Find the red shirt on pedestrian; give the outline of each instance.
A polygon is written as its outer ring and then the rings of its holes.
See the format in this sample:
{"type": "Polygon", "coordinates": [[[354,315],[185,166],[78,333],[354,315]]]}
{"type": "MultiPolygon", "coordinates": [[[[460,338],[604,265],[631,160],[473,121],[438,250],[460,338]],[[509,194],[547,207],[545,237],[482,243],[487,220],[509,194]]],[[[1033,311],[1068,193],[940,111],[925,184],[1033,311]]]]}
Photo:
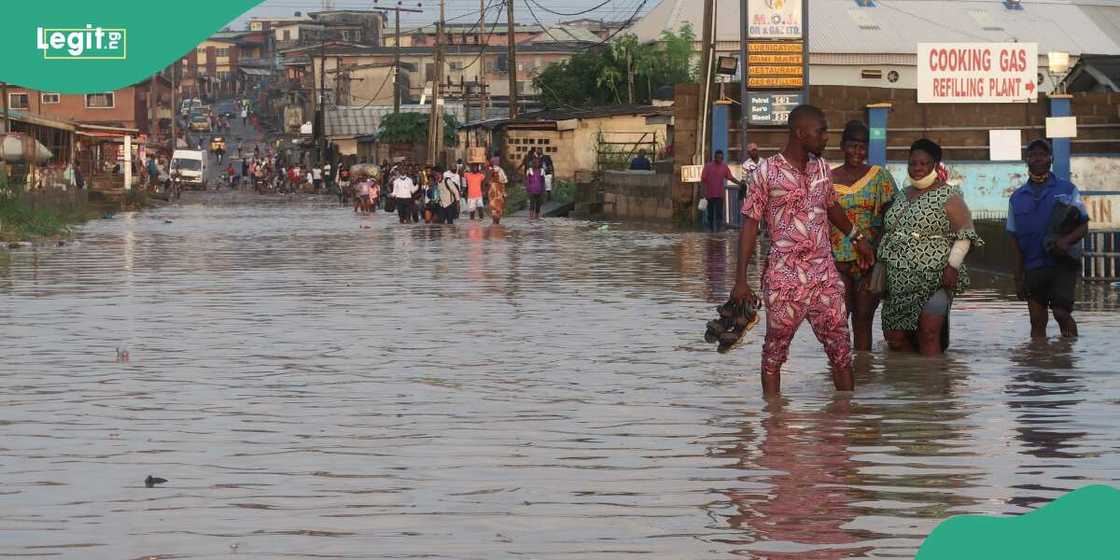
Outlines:
{"type": "Polygon", "coordinates": [[[724,195],[725,181],[734,181],[734,177],[728,165],[723,162],[712,161],[704,165],[701,177],[701,182],[705,187],[705,196],[708,198],[722,198],[724,195]]]}

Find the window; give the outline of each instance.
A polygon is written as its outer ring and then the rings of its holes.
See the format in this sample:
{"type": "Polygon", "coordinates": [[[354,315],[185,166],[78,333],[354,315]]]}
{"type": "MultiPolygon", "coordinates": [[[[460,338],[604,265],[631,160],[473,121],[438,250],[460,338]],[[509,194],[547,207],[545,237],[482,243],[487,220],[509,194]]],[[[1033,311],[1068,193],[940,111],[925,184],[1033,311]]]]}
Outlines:
{"type": "Polygon", "coordinates": [[[877,69],[862,69],[861,72],[861,78],[866,79],[882,79],[883,75],[882,71],[877,69]]]}
{"type": "Polygon", "coordinates": [[[463,66],[462,62],[450,62],[449,65],[450,70],[455,71],[462,71],[463,67],[463,66]]]}
{"type": "Polygon", "coordinates": [[[199,47],[198,49],[197,47],[197,52],[201,54],[205,54],[206,52],[206,48],[204,47],[199,47]]]}
{"type": "Polygon", "coordinates": [[[290,41],[291,39],[291,31],[289,30],[284,30],[282,33],[282,40],[286,41],[290,41]]]}
{"type": "Polygon", "coordinates": [[[216,56],[222,57],[226,57],[229,53],[229,49],[227,48],[220,48],[216,49],[216,56]]]}
{"type": "Polygon", "coordinates": [[[9,107],[13,109],[29,109],[29,95],[26,93],[9,93],[9,107]]]}
{"type": "Polygon", "coordinates": [[[86,94],[85,99],[85,104],[87,108],[113,108],[115,105],[114,93],[110,92],[105,93],[86,94]]]}
{"type": "Polygon", "coordinates": [[[41,93],[41,104],[56,104],[60,103],[60,95],[57,93],[41,93]]]}

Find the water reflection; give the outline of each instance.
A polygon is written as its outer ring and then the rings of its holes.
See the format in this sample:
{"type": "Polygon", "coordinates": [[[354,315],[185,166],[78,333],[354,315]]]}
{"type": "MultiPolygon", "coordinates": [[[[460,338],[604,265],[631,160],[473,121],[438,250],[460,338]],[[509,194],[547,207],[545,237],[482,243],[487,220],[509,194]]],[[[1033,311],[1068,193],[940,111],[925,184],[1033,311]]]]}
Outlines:
{"type": "MultiPolygon", "coordinates": [[[[1086,401],[1084,393],[1087,389],[1083,378],[1075,371],[1077,364],[1076,341],[1066,339],[1034,340],[1019,347],[1011,353],[1012,375],[1005,389],[1008,407],[1014,415],[1016,422],[1016,438],[1022,445],[1020,453],[1038,460],[1025,462],[1020,466],[1019,475],[1039,474],[1041,461],[1068,468],[1075,466],[1075,460],[1085,458],[1085,453],[1080,450],[1082,440],[1090,433],[1082,430],[1070,430],[1079,405],[1086,401]]],[[[1026,493],[1012,497],[1008,503],[1020,507],[1031,507],[1049,501],[1049,492],[1062,491],[1041,481],[1016,485],[1016,488],[1026,493]]]]}
{"type": "Polygon", "coordinates": [[[857,444],[864,429],[852,417],[852,403],[846,398],[835,399],[819,410],[796,410],[783,398],[767,400],[757,439],[750,423],[739,432],[744,441],[713,455],[736,459],[735,467],[750,473],[742,477],[764,483],[755,488],[733,488],[723,491],[737,512],[727,518],[728,526],[741,532],[741,537],[727,540],[742,555],[764,554],[767,559],[787,559],[831,560],[863,555],[875,548],[860,543],[877,535],[871,532],[846,530],[845,526],[865,512],[854,504],[859,500],[859,465],[852,460],[852,447],[857,444]]]}

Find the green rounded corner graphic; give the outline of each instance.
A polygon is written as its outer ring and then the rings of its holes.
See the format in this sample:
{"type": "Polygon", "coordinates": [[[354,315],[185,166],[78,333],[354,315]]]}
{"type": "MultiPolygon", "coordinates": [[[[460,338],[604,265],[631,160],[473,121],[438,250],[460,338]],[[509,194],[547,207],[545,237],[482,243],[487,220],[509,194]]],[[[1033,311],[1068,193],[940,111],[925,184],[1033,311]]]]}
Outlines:
{"type": "Polygon", "coordinates": [[[1082,488],[1064,496],[1035,511],[1016,517],[957,516],[946,520],[935,529],[919,549],[916,560],[1091,560],[1120,558],[1120,515],[1120,490],[1107,486],[1095,485],[1082,488]]]}
{"type": "Polygon", "coordinates": [[[33,3],[15,3],[4,7],[5,31],[0,37],[0,47],[6,59],[0,67],[0,81],[37,90],[64,93],[83,93],[113,91],[145,80],[188,53],[208,37],[263,0],[196,0],[190,3],[155,3],[138,0],[128,0],[109,3],[80,0],[47,0],[33,3]]]}

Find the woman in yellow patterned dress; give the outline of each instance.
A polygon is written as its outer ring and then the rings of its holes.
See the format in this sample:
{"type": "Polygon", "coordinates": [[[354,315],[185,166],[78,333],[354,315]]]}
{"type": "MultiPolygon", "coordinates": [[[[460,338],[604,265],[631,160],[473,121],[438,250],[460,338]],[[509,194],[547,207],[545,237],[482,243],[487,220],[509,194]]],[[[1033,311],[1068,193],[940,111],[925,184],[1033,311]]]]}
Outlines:
{"type": "Polygon", "coordinates": [[[500,165],[495,164],[490,167],[490,177],[488,195],[488,204],[492,219],[493,225],[498,225],[503,214],[504,210],[506,194],[505,189],[509,179],[500,165]]]}
{"type": "MultiPolygon", "coordinates": [[[[897,188],[892,176],[884,167],[867,164],[869,133],[868,127],[859,121],[850,121],[844,129],[841,145],[845,164],[832,170],[832,180],[841,205],[851,222],[868,235],[873,246],[877,246],[882,231],[883,217],[895,195],[897,188]]],[[[857,351],[871,351],[872,327],[875,312],[880,302],[880,296],[864,289],[868,274],[857,262],[857,256],[849,239],[835,227],[831,231],[834,260],[846,287],[846,306],[852,323],[853,349],[857,351]]]]}

